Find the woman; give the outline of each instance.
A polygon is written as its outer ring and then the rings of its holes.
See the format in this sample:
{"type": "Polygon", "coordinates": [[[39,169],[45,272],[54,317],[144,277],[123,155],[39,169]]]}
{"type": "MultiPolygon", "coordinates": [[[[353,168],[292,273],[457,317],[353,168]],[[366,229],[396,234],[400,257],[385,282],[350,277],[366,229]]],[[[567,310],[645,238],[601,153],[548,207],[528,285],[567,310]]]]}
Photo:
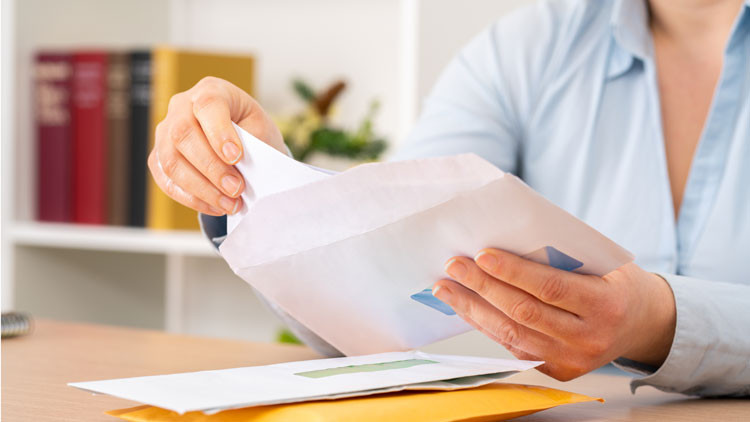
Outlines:
{"type": "MultiPolygon", "coordinates": [[[[447,278],[436,282],[433,294],[453,307],[460,316],[520,358],[545,360],[542,371],[562,381],[574,378],[611,361],[643,376],[632,383],[695,395],[750,395],[750,282],[745,261],[750,253],[750,54],[750,0],[546,0],[505,17],[468,44],[442,74],[399,158],[407,158],[475,152],[504,170],[521,176],[531,187],[636,254],[637,260],[601,278],[559,271],[492,248],[479,251],[475,258],[455,257],[446,263],[447,278]]],[[[204,225],[214,238],[225,233],[225,223],[211,217],[236,212],[244,185],[233,165],[243,154],[231,120],[281,151],[285,151],[279,131],[255,100],[227,82],[210,78],[172,99],[167,117],[158,127],[149,166],[159,186],[173,198],[203,214],[204,225]]],[[[302,338],[320,350],[336,353],[310,332],[290,321],[302,338]]]]}

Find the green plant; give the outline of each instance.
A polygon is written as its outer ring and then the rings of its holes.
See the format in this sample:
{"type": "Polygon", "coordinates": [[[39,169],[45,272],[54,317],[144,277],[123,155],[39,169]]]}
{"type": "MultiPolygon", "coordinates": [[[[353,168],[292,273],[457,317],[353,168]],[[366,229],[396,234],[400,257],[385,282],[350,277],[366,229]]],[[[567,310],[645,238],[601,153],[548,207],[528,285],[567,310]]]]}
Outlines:
{"type": "Polygon", "coordinates": [[[315,152],[358,160],[372,161],[378,159],[386,149],[387,143],[384,139],[376,135],[373,128],[373,120],[379,109],[379,101],[373,100],[370,104],[368,110],[356,130],[352,131],[334,126],[331,122],[330,116],[333,104],[347,86],[342,80],[336,82],[318,94],[304,81],[298,79],[293,81],[293,89],[300,99],[306,104],[306,109],[285,119],[279,119],[277,122],[287,145],[295,158],[300,161],[305,161],[315,152]]]}
{"type": "Polygon", "coordinates": [[[278,343],[289,344],[303,344],[290,330],[286,328],[281,328],[277,333],[276,340],[278,343]]]}

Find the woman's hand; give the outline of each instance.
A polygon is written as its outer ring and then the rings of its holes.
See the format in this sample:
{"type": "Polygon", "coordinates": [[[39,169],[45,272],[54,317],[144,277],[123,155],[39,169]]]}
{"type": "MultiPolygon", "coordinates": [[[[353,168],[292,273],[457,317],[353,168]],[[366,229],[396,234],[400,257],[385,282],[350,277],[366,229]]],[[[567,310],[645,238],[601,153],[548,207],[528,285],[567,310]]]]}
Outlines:
{"type": "Polygon", "coordinates": [[[602,277],[577,274],[542,265],[496,249],[483,249],[475,258],[455,257],[447,262],[446,271],[454,280],[440,280],[433,288],[434,295],[452,307],[463,319],[522,359],[542,360],[546,362],[539,370],[559,380],[573,379],[620,357],[655,366],[661,365],[669,352],[674,334],[676,314],[673,293],[665,280],[630,263],[602,277]]]}
{"type": "Polygon", "coordinates": [[[242,177],[233,166],[242,158],[242,146],[237,134],[231,123],[235,122],[241,127],[278,150],[286,153],[282,137],[278,129],[269,117],[252,97],[234,85],[222,79],[206,77],[187,91],[174,95],[169,102],[167,117],[156,126],[155,145],[148,159],[149,168],[158,186],[169,196],[182,204],[205,214],[216,215],[233,214],[242,207],[240,195],[244,189],[242,177]]]}

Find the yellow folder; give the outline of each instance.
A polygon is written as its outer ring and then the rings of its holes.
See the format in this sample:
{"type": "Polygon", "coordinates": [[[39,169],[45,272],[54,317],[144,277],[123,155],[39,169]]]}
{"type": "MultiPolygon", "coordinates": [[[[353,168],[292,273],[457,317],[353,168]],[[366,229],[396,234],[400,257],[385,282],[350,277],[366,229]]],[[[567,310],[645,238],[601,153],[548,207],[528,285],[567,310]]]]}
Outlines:
{"type": "Polygon", "coordinates": [[[206,415],[200,412],[192,412],[181,415],[171,411],[149,406],[109,411],[108,414],[133,422],[249,422],[318,421],[367,422],[373,421],[446,422],[452,421],[475,422],[504,420],[526,415],[565,404],[604,400],[564,391],[545,387],[495,383],[475,388],[452,391],[412,391],[334,400],[327,400],[255,407],[224,411],[213,415],[206,415]]]}

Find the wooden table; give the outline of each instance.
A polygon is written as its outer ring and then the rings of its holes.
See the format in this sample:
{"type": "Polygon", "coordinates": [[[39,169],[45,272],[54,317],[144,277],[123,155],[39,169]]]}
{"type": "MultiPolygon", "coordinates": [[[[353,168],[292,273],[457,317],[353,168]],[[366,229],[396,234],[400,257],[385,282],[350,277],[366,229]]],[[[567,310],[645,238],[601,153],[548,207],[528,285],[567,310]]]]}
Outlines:
{"type": "MultiPolygon", "coordinates": [[[[102,413],[107,410],[132,406],[132,402],[105,396],[97,396],[65,386],[67,382],[174,373],[179,372],[247,366],[316,358],[317,354],[304,347],[190,337],[157,332],[116,327],[38,320],[33,334],[19,338],[2,340],[2,418],[3,422],[26,421],[117,421],[102,413]]],[[[557,382],[535,371],[512,377],[512,382],[549,386],[605,398],[607,403],[587,403],[564,406],[516,420],[523,421],[593,421],[602,420],[625,421],[750,421],[750,400],[732,399],[698,400],[643,387],[635,396],[630,394],[627,377],[591,374],[567,383],[557,382]]]]}

